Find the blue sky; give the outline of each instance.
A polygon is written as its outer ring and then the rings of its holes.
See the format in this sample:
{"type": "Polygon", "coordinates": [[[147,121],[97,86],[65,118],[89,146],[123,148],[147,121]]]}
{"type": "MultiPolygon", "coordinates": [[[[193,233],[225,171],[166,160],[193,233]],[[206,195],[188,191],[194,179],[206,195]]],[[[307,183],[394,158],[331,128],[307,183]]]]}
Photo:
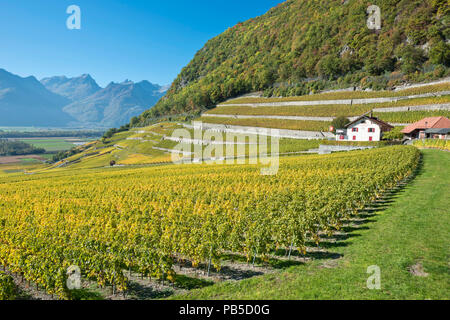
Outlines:
{"type": "Polygon", "coordinates": [[[0,67],[22,76],[34,75],[38,78],[57,75],[76,76],[86,73],[91,74],[102,87],[112,81],[120,82],[126,79],[137,81],[146,79],[154,83],[169,84],[206,41],[239,22],[263,14],[284,0],[198,0],[192,1],[110,0],[0,0],[0,67]],[[81,30],[67,30],[66,21],[69,16],[66,12],[68,5],[78,5],[81,9],[81,30]]]}

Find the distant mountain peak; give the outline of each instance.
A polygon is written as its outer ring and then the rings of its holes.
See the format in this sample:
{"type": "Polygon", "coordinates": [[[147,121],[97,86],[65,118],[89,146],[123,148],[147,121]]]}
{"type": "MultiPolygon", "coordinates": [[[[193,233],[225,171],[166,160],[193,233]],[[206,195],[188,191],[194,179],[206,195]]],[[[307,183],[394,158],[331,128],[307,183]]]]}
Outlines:
{"type": "Polygon", "coordinates": [[[41,83],[49,90],[55,93],[63,96],[73,101],[81,100],[93,94],[102,89],[89,74],[84,74],[78,77],[68,78],[65,76],[60,76],[45,78],[41,80],[41,83]]]}
{"type": "Polygon", "coordinates": [[[161,90],[161,86],[152,83],[146,80],[136,83],[127,79],[120,83],[110,82],[107,86],[81,101],[77,101],[65,107],[64,110],[79,121],[84,123],[91,122],[99,123],[103,126],[119,126],[128,122],[132,117],[137,116],[155,104],[166,92],[161,90]]]}
{"type": "Polygon", "coordinates": [[[75,119],[63,112],[62,107],[71,101],[46,89],[34,76],[22,77],[11,73],[3,69],[0,69],[0,92],[4,92],[0,97],[0,125],[7,126],[63,126],[75,119]]]}
{"type": "Polygon", "coordinates": [[[91,75],[86,73],[79,76],[70,78],[63,75],[44,78],[39,81],[33,76],[21,77],[0,68],[0,125],[9,126],[52,126],[63,127],[70,124],[76,125],[103,126],[119,126],[127,123],[134,116],[138,115],[155,104],[165,93],[160,86],[145,80],[135,83],[128,79],[121,83],[110,82],[106,88],[101,88],[96,82],[91,75]]]}

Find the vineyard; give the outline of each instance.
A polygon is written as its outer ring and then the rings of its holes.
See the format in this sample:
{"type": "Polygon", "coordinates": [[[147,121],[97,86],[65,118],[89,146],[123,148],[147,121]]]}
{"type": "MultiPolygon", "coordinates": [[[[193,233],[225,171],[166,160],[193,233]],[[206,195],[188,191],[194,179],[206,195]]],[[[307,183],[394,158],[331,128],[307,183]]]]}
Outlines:
{"type": "MultiPolygon", "coordinates": [[[[261,118],[235,118],[231,115],[230,117],[202,117],[201,121],[205,123],[242,126],[259,127],[278,129],[282,129],[308,131],[328,131],[332,121],[300,120],[281,119],[261,118]]],[[[440,117],[438,116],[450,117],[450,111],[440,110],[442,111],[417,111],[395,112],[384,112],[380,113],[374,112],[373,115],[383,121],[396,124],[407,124],[416,122],[427,117],[440,117]]]]}
{"type": "Polygon", "coordinates": [[[258,127],[278,129],[296,130],[305,131],[328,131],[330,126],[331,122],[319,121],[292,120],[276,119],[263,119],[259,118],[243,119],[232,118],[210,117],[198,119],[205,123],[218,124],[228,125],[243,126],[258,127]]]}
{"type": "Polygon", "coordinates": [[[427,148],[438,149],[448,151],[450,151],[450,140],[429,139],[428,139],[424,139],[422,140],[418,140],[414,141],[414,146],[418,147],[419,148],[427,148]]]}
{"type": "MultiPolygon", "coordinates": [[[[282,153],[280,154],[293,153],[299,153],[308,151],[314,149],[318,149],[320,145],[329,141],[327,140],[303,140],[299,139],[277,138],[278,142],[278,150],[272,151],[272,142],[276,146],[274,138],[269,137],[263,138],[263,136],[249,135],[245,141],[245,146],[234,145],[234,155],[249,157],[251,152],[259,154],[282,153]],[[254,139],[255,145],[250,144],[250,139],[254,139]],[[267,143],[261,143],[266,140],[267,140],[267,143]]],[[[230,149],[230,145],[222,144],[224,145],[214,145],[214,150],[212,150],[212,155],[216,157],[216,154],[227,155],[227,153],[230,149]]],[[[166,140],[158,145],[159,146],[169,149],[173,149],[181,143],[169,140],[166,140]]],[[[196,147],[192,144],[182,142],[183,150],[194,153],[196,152],[196,147]]],[[[224,141],[231,140],[230,137],[222,133],[215,133],[215,137],[221,137],[224,141]]],[[[203,153],[207,148],[211,150],[211,145],[206,142],[202,147],[203,153]]]]}
{"type": "Polygon", "coordinates": [[[421,120],[428,117],[438,117],[442,116],[446,117],[450,117],[450,111],[412,111],[408,112],[401,112],[379,113],[374,113],[374,116],[379,118],[384,121],[391,123],[398,123],[402,124],[413,123],[421,120]]]}
{"type": "Polygon", "coordinates": [[[212,109],[206,111],[202,116],[201,120],[206,123],[228,125],[271,128],[306,131],[328,131],[332,118],[343,117],[357,117],[372,111],[374,116],[384,121],[397,126],[416,122],[426,117],[442,116],[449,117],[450,113],[448,105],[450,99],[448,82],[437,84],[417,87],[396,91],[378,91],[374,92],[356,91],[331,92],[293,97],[267,98],[259,97],[243,97],[229,100],[212,109]],[[354,100],[358,99],[373,99],[376,98],[389,98],[377,101],[354,100]]]}
{"type": "Polygon", "coordinates": [[[412,173],[419,163],[419,152],[416,148],[400,146],[324,156],[298,156],[281,158],[279,173],[273,177],[260,175],[260,165],[198,165],[106,170],[62,170],[44,174],[0,176],[0,265],[62,299],[71,299],[71,292],[66,286],[68,266],[76,265],[80,268],[84,279],[95,281],[101,286],[111,285],[116,292],[126,292],[129,286],[128,274],[132,272],[158,279],[174,282],[177,277],[173,267],[181,260],[188,259],[195,266],[209,261],[219,271],[224,254],[230,252],[245,255],[248,261],[257,257],[265,259],[278,248],[289,248],[305,252],[308,241],[320,243],[320,233],[330,234],[341,228],[345,220],[412,173]]]}
{"type": "MultiPolygon", "coordinates": [[[[228,135],[224,133],[214,132],[214,137],[206,138],[212,133],[209,132],[185,128],[181,125],[176,123],[160,123],[156,125],[113,134],[111,138],[93,142],[77,148],[76,152],[67,154],[65,158],[53,164],[44,166],[37,170],[28,170],[34,172],[39,172],[64,168],[76,169],[99,168],[109,167],[112,160],[116,165],[125,166],[159,165],[172,163],[171,150],[175,149],[180,143],[171,139],[174,130],[182,129],[193,138],[201,134],[200,140],[204,138],[202,149],[211,148],[211,139],[221,139],[221,141],[236,143],[235,139],[242,141],[245,146],[245,156],[249,155],[250,140],[257,141],[263,138],[253,134],[248,135],[240,134],[228,135]]],[[[298,153],[318,148],[324,140],[303,140],[283,138],[279,140],[279,149],[275,153],[298,153]]],[[[187,152],[195,152],[194,144],[188,141],[183,143],[183,150],[187,152]]],[[[271,140],[269,136],[264,146],[268,145],[267,152],[271,152],[271,140]]],[[[226,150],[228,146],[224,142],[221,154],[225,155],[226,150]]],[[[185,155],[185,160],[190,162],[191,156],[185,155]]],[[[221,146],[216,144],[214,147],[217,151],[221,146]]],[[[235,155],[237,149],[235,146],[235,155]]]]}
{"type": "Polygon", "coordinates": [[[0,300],[12,300],[16,297],[17,289],[12,277],[2,272],[0,272],[0,300]]]}
{"type": "Polygon", "coordinates": [[[260,107],[238,106],[220,106],[206,112],[206,114],[235,115],[265,115],[288,116],[300,116],[323,117],[354,116],[358,116],[378,108],[389,108],[407,106],[413,106],[439,104],[443,104],[450,103],[450,95],[440,97],[424,98],[398,101],[394,103],[359,104],[347,105],[327,105],[305,106],[268,106],[260,107]]]}
{"type": "Polygon", "coordinates": [[[388,97],[403,97],[442,92],[450,90],[450,86],[449,83],[443,83],[441,84],[436,84],[420,87],[410,88],[398,91],[379,91],[367,92],[363,91],[345,92],[333,92],[291,97],[275,98],[241,98],[228,100],[220,105],[235,104],[246,104],[274,102],[306,101],[330,100],[349,99],[383,98],[388,97]]]}

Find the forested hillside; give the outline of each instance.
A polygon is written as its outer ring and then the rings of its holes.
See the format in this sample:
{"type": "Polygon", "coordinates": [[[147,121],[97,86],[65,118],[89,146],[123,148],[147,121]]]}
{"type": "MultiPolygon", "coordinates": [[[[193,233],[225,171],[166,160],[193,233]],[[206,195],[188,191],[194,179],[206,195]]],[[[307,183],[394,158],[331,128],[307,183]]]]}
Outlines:
{"type": "Polygon", "coordinates": [[[326,88],[337,87],[360,86],[364,88],[383,89],[408,81],[421,81],[448,75],[450,62],[449,29],[449,6],[447,0],[287,0],[264,15],[236,25],[208,42],[182,71],[173,83],[166,96],[153,108],[145,112],[135,124],[146,124],[150,119],[166,115],[196,112],[240,94],[264,90],[266,95],[299,95],[326,88]],[[369,30],[367,26],[367,7],[374,4],[381,8],[382,30],[369,30]]]}

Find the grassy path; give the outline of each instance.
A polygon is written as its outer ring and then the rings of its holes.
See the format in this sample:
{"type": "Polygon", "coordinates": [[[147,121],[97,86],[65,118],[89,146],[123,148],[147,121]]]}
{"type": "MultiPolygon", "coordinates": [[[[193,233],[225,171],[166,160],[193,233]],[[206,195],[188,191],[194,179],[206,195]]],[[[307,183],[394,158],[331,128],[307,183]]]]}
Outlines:
{"type": "Polygon", "coordinates": [[[334,244],[329,244],[327,249],[341,258],[333,260],[317,260],[304,265],[294,266],[277,273],[237,282],[225,282],[201,289],[192,291],[187,295],[175,297],[186,299],[450,299],[450,153],[434,150],[423,150],[423,166],[414,181],[405,188],[392,197],[388,206],[368,216],[364,224],[349,233],[345,239],[334,244]],[[381,290],[369,290],[366,285],[368,276],[367,267],[375,264],[381,268],[381,290]],[[410,266],[421,265],[428,276],[417,276],[410,273],[410,266]]]}

